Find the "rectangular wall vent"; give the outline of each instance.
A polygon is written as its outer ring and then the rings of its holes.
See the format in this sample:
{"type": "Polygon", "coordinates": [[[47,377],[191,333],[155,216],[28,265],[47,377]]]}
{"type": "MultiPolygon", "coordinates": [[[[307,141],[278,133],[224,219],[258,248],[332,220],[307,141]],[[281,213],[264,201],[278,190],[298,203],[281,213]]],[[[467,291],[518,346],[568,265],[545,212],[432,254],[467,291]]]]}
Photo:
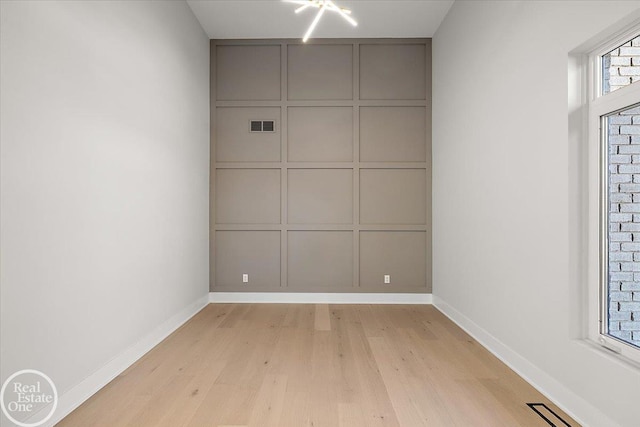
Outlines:
{"type": "Polygon", "coordinates": [[[275,130],[275,122],[272,120],[268,120],[270,121],[263,121],[262,124],[262,131],[265,132],[274,132],[275,130]]]}
{"type": "Polygon", "coordinates": [[[249,127],[249,132],[275,132],[275,120],[250,120],[249,127]]]}

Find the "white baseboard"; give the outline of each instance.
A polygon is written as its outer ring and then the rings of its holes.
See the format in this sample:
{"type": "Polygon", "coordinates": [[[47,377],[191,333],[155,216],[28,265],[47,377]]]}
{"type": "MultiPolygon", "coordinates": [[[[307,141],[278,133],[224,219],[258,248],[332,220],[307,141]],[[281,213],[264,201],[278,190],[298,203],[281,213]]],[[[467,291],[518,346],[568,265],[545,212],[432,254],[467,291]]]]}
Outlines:
{"type": "Polygon", "coordinates": [[[67,392],[60,396],[55,414],[43,426],[47,427],[53,426],[60,421],[144,355],[206,306],[209,302],[209,296],[204,296],[169,319],[135,344],[113,359],[104,366],[67,392]]]}
{"type": "Polygon", "coordinates": [[[330,304],[432,304],[432,295],[425,293],[296,293],[274,292],[210,292],[209,297],[209,303],[287,303],[330,304]]]}
{"type": "Polygon", "coordinates": [[[495,356],[524,379],[561,409],[584,427],[593,426],[616,426],[616,423],[599,410],[525,358],[510,348],[473,321],[452,307],[439,297],[433,296],[433,305],[446,316],[464,330],[495,356]],[[578,417],[577,413],[583,415],[578,417]]]}

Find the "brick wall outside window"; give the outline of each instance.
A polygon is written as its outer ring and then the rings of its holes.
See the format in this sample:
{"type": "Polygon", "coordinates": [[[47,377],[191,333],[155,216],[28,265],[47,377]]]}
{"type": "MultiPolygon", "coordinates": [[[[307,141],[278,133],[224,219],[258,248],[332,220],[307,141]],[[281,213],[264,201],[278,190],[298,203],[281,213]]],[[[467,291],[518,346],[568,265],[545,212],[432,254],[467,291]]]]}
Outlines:
{"type": "Polygon", "coordinates": [[[604,83],[603,92],[607,94],[630,84],[640,81],[640,36],[619,47],[603,57],[604,65],[603,79],[604,83]]]}
{"type": "MultiPolygon", "coordinates": [[[[610,334],[640,347],[640,107],[635,107],[621,112],[609,118],[609,200],[610,204],[609,223],[609,330],[610,334]]],[[[640,80],[640,36],[613,51],[605,56],[604,93],[611,92],[640,80]]]]}
{"type": "Polygon", "coordinates": [[[611,334],[640,346],[640,107],[636,107],[609,118],[610,175],[609,254],[609,296],[610,300],[609,329],[611,334]]]}

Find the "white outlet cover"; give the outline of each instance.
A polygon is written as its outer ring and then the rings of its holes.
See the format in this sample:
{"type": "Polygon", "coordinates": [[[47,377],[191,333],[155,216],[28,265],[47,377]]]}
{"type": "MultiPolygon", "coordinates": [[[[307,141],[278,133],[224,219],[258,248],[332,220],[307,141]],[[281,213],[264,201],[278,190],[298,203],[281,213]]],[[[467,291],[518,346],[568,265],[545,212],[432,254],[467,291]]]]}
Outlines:
{"type": "Polygon", "coordinates": [[[390,275],[384,275],[384,283],[386,284],[390,284],[391,282],[390,275]]]}
{"type": "Polygon", "coordinates": [[[249,276],[248,274],[244,274],[243,273],[242,278],[243,283],[248,283],[249,281],[249,276]]]}

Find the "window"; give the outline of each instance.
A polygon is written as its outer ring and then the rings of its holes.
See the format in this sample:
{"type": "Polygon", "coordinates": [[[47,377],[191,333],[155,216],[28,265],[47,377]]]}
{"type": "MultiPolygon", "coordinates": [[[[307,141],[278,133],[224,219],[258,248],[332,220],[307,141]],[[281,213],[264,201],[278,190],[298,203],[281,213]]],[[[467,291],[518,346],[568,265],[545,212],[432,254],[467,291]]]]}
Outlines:
{"type": "Polygon", "coordinates": [[[619,46],[602,56],[601,65],[602,63],[602,93],[606,94],[636,82],[640,81],[640,35],[619,46]]]}
{"type": "Polygon", "coordinates": [[[634,31],[628,32],[593,52],[589,59],[590,65],[589,77],[591,92],[589,96],[589,177],[590,181],[589,204],[589,263],[591,282],[591,324],[590,336],[606,347],[636,361],[640,361],[640,84],[634,84],[640,81],[640,28],[636,27],[634,31]]]}

